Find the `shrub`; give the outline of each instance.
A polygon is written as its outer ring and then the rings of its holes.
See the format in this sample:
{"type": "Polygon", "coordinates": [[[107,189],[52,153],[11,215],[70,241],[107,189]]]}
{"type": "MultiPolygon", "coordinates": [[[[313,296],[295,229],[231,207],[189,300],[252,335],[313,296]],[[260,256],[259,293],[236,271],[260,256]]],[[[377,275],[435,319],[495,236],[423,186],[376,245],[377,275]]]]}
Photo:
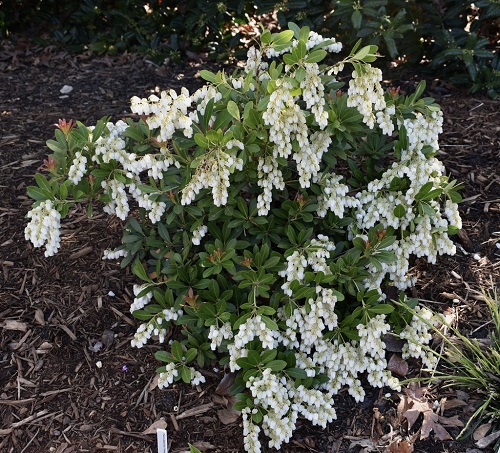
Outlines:
{"type": "MultiPolygon", "coordinates": [[[[249,49],[245,70],[231,74],[200,71],[207,84],[194,93],[167,91],[147,99],[131,98],[132,109],[141,119],[111,122],[104,118],[94,126],[61,121],[48,145],[53,153],[46,162],[49,178],[37,173],[37,186],[28,187],[28,193],[35,201],[25,235],[38,247],[45,244],[47,257],[59,250],[59,224],[74,203],[88,203],[89,214],[95,201],[104,202],[104,211],[127,221],[121,247],[106,252],[104,258],[119,259],[143,282],[134,287],[135,298],[129,310],[142,322],[131,343],[139,348],[152,338],[163,344],[170,325],[179,326],[169,346],[155,357],[166,364],[159,368],[159,388],[180,379],[195,384],[205,381],[201,369],[215,360],[236,374],[233,392],[238,394],[237,408],[242,411],[246,451],[260,451],[258,436],[261,428],[275,448],[289,440],[299,415],[323,427],[335,417],[333,396],[344,386],[357,401],[364,399],[362,377],[372,386],[398,388],[399,384],[386,368],[384,335],[393,334],[409,341],[403,353],[431,364],[434,358],[421,347],[430,340],[425,323],[405,309],[417,305],[401,292],[398,305],[389,299],[394,287],[402,291],[415,283],[409,272],[411,256],[425,257],[433,263],[439,254],[453,254],[456,248],[448,236],[462,226],[456,205],[460,197],[436,156],[443,115],[433,99],[422,97],[424,83],[411,96],[400,95],[397,89],[381,90],[382,71],[371,66],[378,48],[356,46],[345,59],[325,64],[342,45],[292,23],[289,30],[278,33],[262,32],[260,46],[249,49]],[[346,65],[354,68],[347,90],[335,77],[346,65]]],[[[430,313],[423,308],[416,308],[423,315],[430,313]]]]}

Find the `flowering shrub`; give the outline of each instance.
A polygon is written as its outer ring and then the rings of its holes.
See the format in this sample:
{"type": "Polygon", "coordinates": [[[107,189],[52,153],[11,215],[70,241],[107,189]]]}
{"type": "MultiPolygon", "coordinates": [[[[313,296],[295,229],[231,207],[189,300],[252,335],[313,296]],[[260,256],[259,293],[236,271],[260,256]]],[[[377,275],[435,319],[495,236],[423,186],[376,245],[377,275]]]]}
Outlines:
{"type": "Polygon", "coordinates": [[[290,29],[277,34],[262,32],[260,46],[249,49],[245,70],[231,75],[201,71],[207,85],[193,93],[168,91],[143,99],[132,97],[132,111],[142,119],[112,123],[103,118],[94,126],[61,122],[48,144],[53,153],[46,162],[51,177],[36,174],[37,187],[28,188],[28,194],[36,200],[25,235],[37,247],[46,244],[46,257],[59,249],[59,223],[74,203],[87,202],[90,215],[94,201],[104,202],[104,211],[127,221],[121,247],[105,252],[104,258],[123,260],[143,282],[134,286],[133,315],[142,322],[131,343],[140,348],[151,338],[163,344],[170,325],[180,326],[181,334],[155,357],[166,364],[159,368],[159,388],[181,379],[196,385],[204,381],[202,367],[216,360],[236,374],[233,392],[238,394],[237,408],[242,412],[246,451],[260,452],[259,432],[263,431],[275,449],[290,439],[299,415],[322,427],[335,418],[334,396],[343,386],[359,402],[364,396],[362,377],[372,386],[398,389],[399,383],[387,369],[384,338],[391,333],[407,341],[403,355],[433,362],[420,346],[429,342],[428,326],[421,319],[433,320],[423,307],[413,316],[416,301],[407,299],[402,291],[398,302],[390,301],[391,286],[403,291],[415,282],[409,274],[411,257],[425,257],[433,263],[439,254],[454,254],[455,248],[448,235],[462,226],[456,205],[460,197],[436,156],[443,114],[431,98],[420,98],[425,86],[421,84],[415,93],[405,97],[396,90],[382,91],[382,72],[369,64],[376,59],[376,46],[356,47],[342,61],[329,62],[342,44],[290,23],[290,29]],[[335,76],[350,64],[354,69],[346,91],[335,76]]]}

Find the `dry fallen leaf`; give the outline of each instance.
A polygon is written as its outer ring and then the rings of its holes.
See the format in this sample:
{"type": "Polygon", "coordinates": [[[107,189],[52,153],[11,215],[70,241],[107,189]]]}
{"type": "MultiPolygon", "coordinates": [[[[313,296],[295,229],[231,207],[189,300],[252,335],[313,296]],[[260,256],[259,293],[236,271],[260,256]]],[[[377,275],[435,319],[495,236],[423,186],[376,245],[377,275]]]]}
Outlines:
{"type": "Polygon", "coordinates": [[[230,387],[233,385],[235,377],[235,373],[229,372],[231,373],[226,373],[223,378],[222,378],[215,391],[215,393],[221,396],[226,396],[230,395],[230,387]]]}
{"type": "Polygon", "coordinates": [[[400,355],[396,354],[392,354],[390,358],[387,366],[388,370],[402,377],[406,376],[408,372],[409,367],[408,364],[400,355]]]}
{"type": "Polygon", "coordinates": [[[157,429],[165,429],[167,425],[166,421],[164,419],[160,419],[156,421],[145,430],[141,433],[146,435],[148,434],[152,434],[156,435],[157,431],[157,429]]]}
{"type": "Polygon", "coordinates": [[[386,346],[386,350],[390,352],[398,352],[398,353],[402,352],[405,342],[399,338],[392,334],[385,334],[383,337],[383,341],[386,346]]]}
{"type": "Polygon", "coordinates": [[[35,312],[35,322],[36,320],[37,324],[42,325],[42,326],[46,324],[43,311],[40,309],[36,309],[35,312]]]}
{"type": "Polygon", "coordinates": [[[499,430],[484,437],[476,442],[476,446],[480,448],[485,448],[487,447],[497,440],[500,436],[500,430],[499,430]]]}
{"type": "MultiPolygon", "coordinates": [[[[463,423],[456,417],[447,417],[441,416],[433,411],[433,405],[424,395],[423,391],[420,390],[414,386],[410,389],[404,391],[407,395],[407,400],[406,404],[408,408],[401,415],[408,420],[408,429],[410,429],[422,413],[423,419],[420,434],[420,439],[424,439],[428,438],[431,432],[434,432],[435,437],[441,441],[453,439],[444,426],[463,427],[463,423]]],[[[400,410],[398,406],[398,416],[400,410]]]]}
{"type": "Polygon", "coordinates": [[[491,423],[486,423],[481,425],[474,431],[473,436],[473,440],[477,441],[485,437],[491,429],[492,425],[491,423]]]}
{"type": "Polygon", "coordinates": [[[1,327],[6,330],[12,330],[26,332],[28,328],[28,327],[27,323],[15,320],[12,320],[8,319],[0,323],[0,327],[1,327]]]}
{"type": "Polygon", "coordinates": [[[443,407],[445,411],[454,408],[464,406],[468,405],[467,404],[466,402],[460,399],[451,399],[453,400],[448,400],[444,403],[443,407]]]}
{"type": "Polygon", "coordinates": [[[386,453],[413,453],[414,449],[414,448],[413,444],[406,440],[402,440],[401,439],[393,441],[388,447],[387,446],[386,453]]]}
{"type": "Polygon", "coordinates": [[[233,409],[229,408],[227,409],[222,409],[217,411],[217,414],[219,419],[224,425],[228,425],[229,424],[234,423],[239,420],[240,416],[240,413],[233,409]]]}

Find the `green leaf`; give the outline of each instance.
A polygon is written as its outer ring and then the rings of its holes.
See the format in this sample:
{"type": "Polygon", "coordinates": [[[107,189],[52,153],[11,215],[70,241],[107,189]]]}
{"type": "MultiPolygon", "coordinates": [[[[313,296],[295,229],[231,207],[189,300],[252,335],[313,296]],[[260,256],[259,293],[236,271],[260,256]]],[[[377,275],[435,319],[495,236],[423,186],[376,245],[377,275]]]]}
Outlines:
{"type": "Polygon", "coordinates": [[[277,331],[279,328],[276,322],[266,316],[262,316],[261,319],[269,330],[277,331]]]}
{"type": "Polygon", "coordinates": [[[165,362],[172,362],[172,355],[166,351],[162,351],[157,351],[155,354],[155,358],[160,361],[165,362]]]}
{"type": "Polygon", "coordinates": [[[260,38],[260,39],[263,44],[267,44],[271,43],[272,37],[272,35],[270,31],[269,30],[265,30],[262,34],[260,38]]]}
{"type": "Polygon", "coordinates": [[[148,275],[147,274],[140,260],[136,259],[132,267],[132,272],[143,281],[151,282],[152,281],[148,275]]]}
{"type": "Polygon", "coordinates": [[[352,14],[351,17],[351,21],[355,29],[360,29],[361,27],[362,19],[362,15],[360,11],[359,10],[355,10],[352,14]]]}
{"type": "Polygon", "coordinates": [[[276,46],[284,45],[290,42],[294,35],[294,32],[291,30],[285,30],[273,36],[272,40],[275,47],[276,46]]]}
{"type": "Polygon", "coordinates": [[[378,305],[369,307],[367,311],[373,314],[388,314],[393,312],[394,311],[394,307],[392,305],[388,304],[380,304],[378,305]]]}
{"type": "Polygon", "coordinates": [[[301,28],[299,32],[298,39],[304,43],[309,39],[310,32],[310,28],[307,26],[305,26],[301,28]]]}
{"type": "Polygon", "coordinates": [[[227,110],[233,118],[239,121],[240,119],[240,113],[239,109],[237,105],[234,101],[230,100],[229,100],[227,104],[227,110]]]}
{"type": "Polygon", "coordinates": [[[43,190],[47,192],[52,194],[52,189],[51,185],[47,179],[42,175],[42,174],[39,173],[35,174],[35,180],[38,186],[43,190]]]}
{"type": "Polygon", "coordinates": [[[283,360],[274,360],[270,362],[269,361],[266,365],[266,368],[269,368],[274,372],[280,371],[286,368],[287,364],[287,362],[283,360]]]}
{"type": "Polygon", "coordinates": [[[194,360],[196,357],[198,353],[197,349],[193,348],[192,348],[187,351],[185,356],[186,360],[186,363],[188,363],[194,360]]]}
{"type": "Polygon", "coordinates": [[[298,40],[300,31],[301,30],[298,25],[293,22],[288,22],[287,26],[290,31],[291,29],[294,33],[294,35],[298,40]]]}
{"type": "Polygon", "coordinates": [[[321,61],[326,57],[327,53],[326,51],[322,49],[318,49],[318,50],[312,52],[307,56],[306,61],[308,63],[316,63],[321,61]]]}
{"type": "Polygon", "coordinates": [[[406,209],[400,204],[398,204],[394,209],[393,213],[395,217],[399,218],[403,218],[406,214],[406,209]]]}
{"type": "Polygon", "coordinates": [[[181,345],[178,341],[173,341],[171,345],[171,349],[172,355],[174,358],[180,362],[182,362],[183,356],[184,358],[184,353],[183,349],[181,345]]]}
{"type": "Polygon", "coordinates": [[[58,142],[54,140],[48,140],[47,139],[46,144],[48,147],[50,149],[55,152],[58,152],[64,154],[66,151],[66,147],[64,147],[58,142]]]}
{"type": "Polygon", "coordinates": [[[216,83],[217,83],[217,81],[216,74],[210,71],[206,70],[201,70],[200,72],[200,76],[205,80],[209,82],[216,83]]]}
{"type": "Polygon", "coordinates": [[[190,368],[186,366],[182,366],[181,369],[181,378],[183,382],[187,383],[187,384],[191,382],[192,378],[192,373],[190,368]]]}
{"type": "Polygon", "coordinates": [[[38,187],[34,186],[30,186],[27,188],[27,192],[28,196],[36,201],[44,201],[48,199],[53,199],[52,195],[46,191],[43,190],[38,187]]]}
{"type": "Polygon", "coordinates": [[[293,367],[295,368],[290,368],[286,369],[286,373],[291,377],[295,379],[305,379],[308,377],[306,371],[300,368],[297,368],[293,367]]]}
{"type": "Polygon", "coordinates": [[[197,133],[194,135],[194,139],[197,145],[204,149],[208,149],[209,147],[209,142],[207,138],[202,134],[201,133],[197,133]]]}

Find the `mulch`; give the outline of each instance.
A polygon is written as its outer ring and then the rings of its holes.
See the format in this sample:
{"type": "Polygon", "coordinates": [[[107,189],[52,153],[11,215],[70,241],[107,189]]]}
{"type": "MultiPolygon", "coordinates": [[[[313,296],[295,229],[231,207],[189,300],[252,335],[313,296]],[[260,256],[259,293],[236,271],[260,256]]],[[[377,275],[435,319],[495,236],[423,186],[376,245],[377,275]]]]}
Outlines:
{"type": "MultiPolygon", "coordinates": [[[[152,344],[136,350],[129,343],[139,323],[129,315],[134,277],[114,263],[100,260],[104,249],[119,245],[122,225],[119,220],[100,214],[88,219],[83,208],[74,208],[63,224],[62,247],[56,256],[48,258],[24,240],[25,215],[32,204],[25,191],[49,151],[43,143],[52,137],[53,125],[61,118],[73,118],[90,125],[105,115],[115,120],[129,116],[129,98],[134,95],[144,97],[163,89],[195,88],[203,84],[197,73],[208,65],[189,60],[181,66],[157,66],[143,57],[132,55],[96,57],[89,54],[71,55],[54,48],[39,48],[28,41],[19,40],[14,44],[6,41],[0,49],[0,365],[0,452],[157,452],[155,426],[167,426],[171,452],[187,451],[188,441],[203,451],[243,452],[241,421],[220,420],[224,407],[215,390],[223,375],[222,370],[205,369],[207,383],[196,388],[178,383],[165,391],[156,389],[155,370],[160,364],[153,357],[159,346],[152,344]],[[59,92],[65,84],[74,88],[67,95],[59,92]]],[[[413,293],[437,309],[453,308],[459,315],[462,331],[486,336],[488,315],[478,290],[500,282],[500,179],[498,168],[500,153],[500,103],[480,95],[469,95],[453,86],[430,80],[427,94],[437,97],[446,116],[440,156],[453,178],[464,183],[462,211],[464,230],[455,239],[460,250],[455,257],[442,256],[434,267],[418,260],[413,271],[420,279],[413,293]]],[[[407,430],[396,415],[398,395],[385,396],[385,391],[370,390],[365,402],[357,405],[343,392],[338,397],[338,419],[322,431],[302,421],[284,452],[335,452],[384,451],[393,435],[415,440],[415,452],[466,452],[476,448],[473,441],[418,440],[418,429],[407,430]]],[[[436,401],[457,396],[435,388],[432,395],[436,401]]],[[[458,407],[455,413],[466,421],[465,409],[458,407]]],[[[454,436],[460,430],[449,429],[454,436]]]]}

